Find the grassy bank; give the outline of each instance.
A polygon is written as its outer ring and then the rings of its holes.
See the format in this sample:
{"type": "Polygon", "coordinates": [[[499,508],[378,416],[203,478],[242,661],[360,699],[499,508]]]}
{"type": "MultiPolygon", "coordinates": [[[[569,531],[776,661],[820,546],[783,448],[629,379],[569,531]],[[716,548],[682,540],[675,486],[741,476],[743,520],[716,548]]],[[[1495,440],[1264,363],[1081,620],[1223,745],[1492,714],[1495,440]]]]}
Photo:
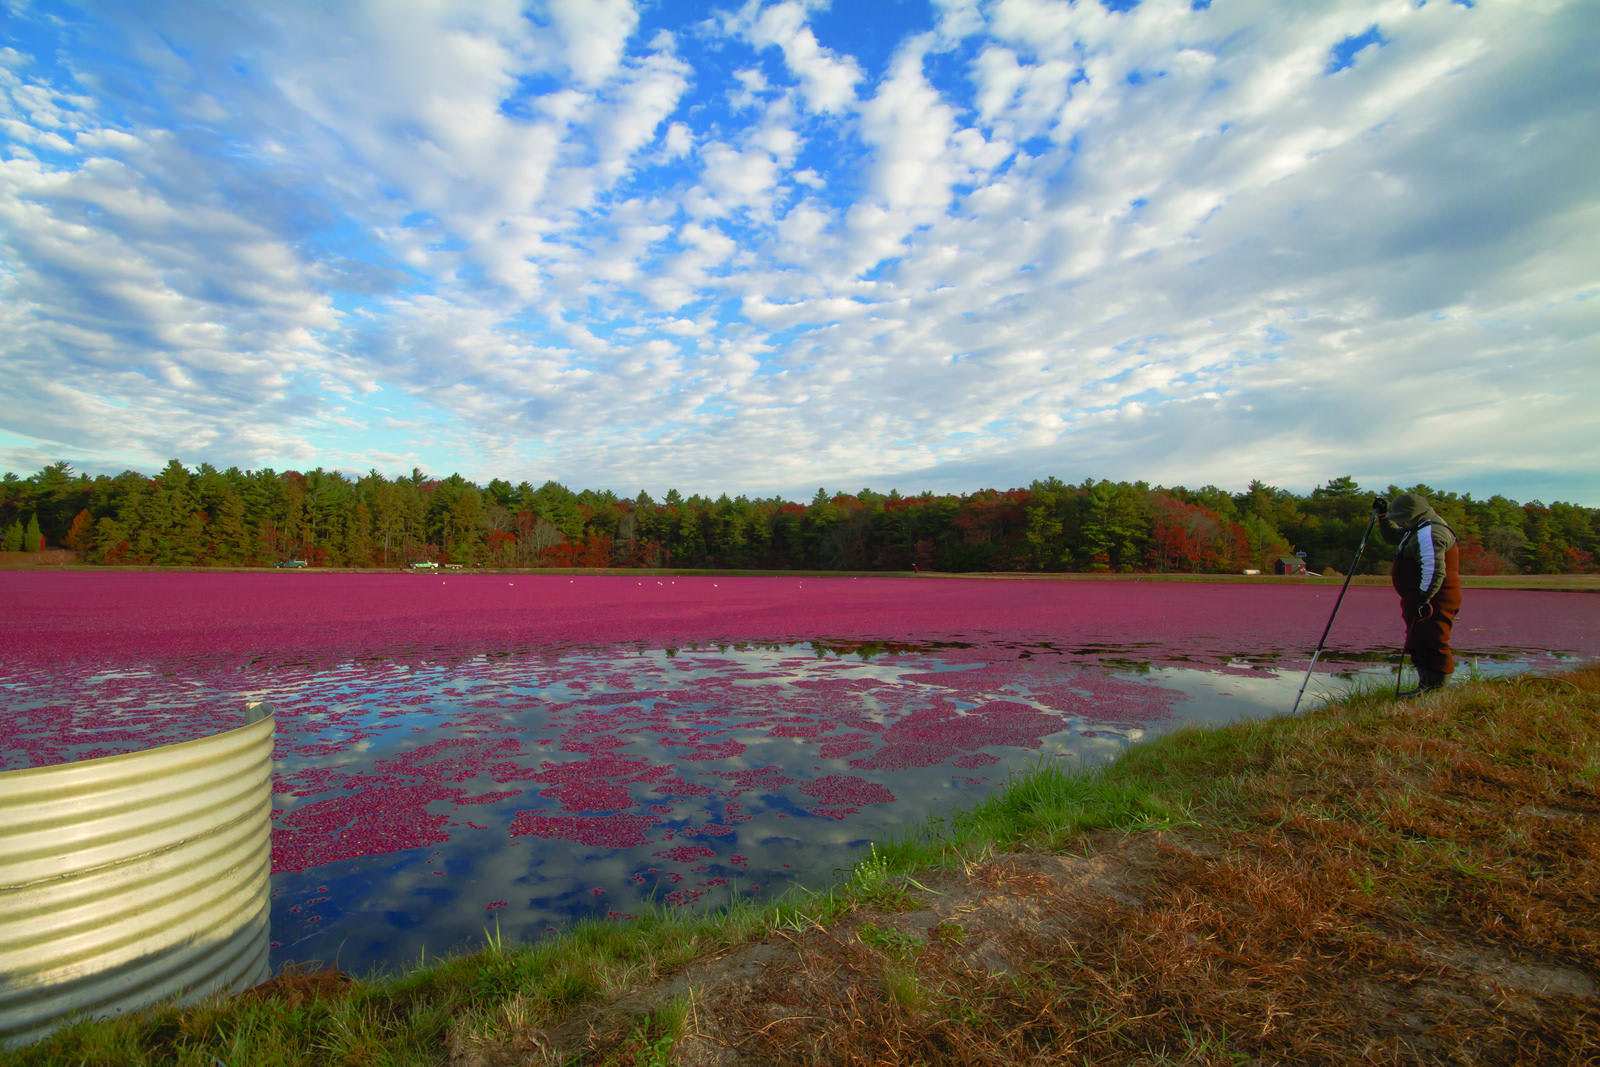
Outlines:
{"type": "Polygon", "coordinates": [[[589,924],[535,947],[490,942],[483,952],[384,980],[353,981],[336,974],[288,975],[245,997],[76,1027],[9,1058],[23,1064],[322,1064],[1080,1062],[1593,1062],[1600,1051],[1600,668],[1560,676],[1473,682],[1398,705],[1381,693],[1357,695],[1293,718],[1178,733],[1137,746],[1115,763],[1079,777],[1045,767],[973,810],[874,849],[847,884],[803,898],[706,917],[654,914],[630,924],[589,924]]]}

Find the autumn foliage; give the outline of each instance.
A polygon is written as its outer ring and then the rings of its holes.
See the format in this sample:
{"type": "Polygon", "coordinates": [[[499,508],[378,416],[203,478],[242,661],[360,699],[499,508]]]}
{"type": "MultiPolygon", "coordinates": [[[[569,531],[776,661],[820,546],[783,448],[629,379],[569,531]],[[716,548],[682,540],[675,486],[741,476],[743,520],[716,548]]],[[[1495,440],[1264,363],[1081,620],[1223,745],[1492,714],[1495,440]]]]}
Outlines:
{"type": "MultiPolygon", "coordinates": [[[[655,567],[980,572],[1272,572],[1277,559],[1302,552],[1312,573],[1348,567],[1376,495],[1395,495],[1401,487],[1367,490],[1342,476],[1302,496],[1254,481],[1241,493],[1092,480],[1070,485],[1051,477],[1021,488],[953,494],[817,493],[808,505],[775,498],[636,495],[495,480],[481,487],[456,474],[435,479],[419,471],[391,479],[374,470],[355,480],[337,471],[189,470],[174,459],[155,477],[133,472],[90,478],[57,463],[24,480],[8,474],[0,484],[0,530],[16,530],[16,541],[70,547],[92,562],[130,565],[255,566],[301,558],[314,566],[395,568],[418,562],[511,568],[655,567]]],[[[1466,574],[1589,573],[1600,569],[1600,511],[1569,504],[1517,503],[1496,495],[1484,501],[1416,485],[1458,533],[1466,574]]],[[[1362,569],[1383,570],[1390,550],[1371,538],[1362,569]]]]}

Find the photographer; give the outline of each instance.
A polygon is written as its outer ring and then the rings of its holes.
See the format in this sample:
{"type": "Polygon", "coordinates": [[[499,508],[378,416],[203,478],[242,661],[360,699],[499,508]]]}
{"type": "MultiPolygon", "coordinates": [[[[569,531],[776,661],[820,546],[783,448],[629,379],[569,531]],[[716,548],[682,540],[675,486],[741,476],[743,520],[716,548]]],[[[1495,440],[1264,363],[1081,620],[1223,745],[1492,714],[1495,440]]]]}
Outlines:
{"type": "Polygon", "coordinates": [[[1373,503],[1383,539],[1397,548],[1390,579],[1400,597],[1405,629],[1405,650],[1418,671],[1419,686],[1400,695],[1410,696],[1442,687],[1455,666],[1449,638],[1462,599],[1456,534],[1433,509],[1425,497],[1408,492],[1396,497],[1392,503],[1378,497],[1373,503]]]}

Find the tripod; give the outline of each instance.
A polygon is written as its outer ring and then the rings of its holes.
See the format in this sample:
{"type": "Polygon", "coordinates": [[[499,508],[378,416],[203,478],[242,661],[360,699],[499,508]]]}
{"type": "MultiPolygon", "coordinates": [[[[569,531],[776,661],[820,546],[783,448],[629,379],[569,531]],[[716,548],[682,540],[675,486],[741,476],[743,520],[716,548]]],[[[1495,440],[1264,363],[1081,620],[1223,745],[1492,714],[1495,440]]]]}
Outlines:
{"type": "Polygon", "coordinates": [[[1336,615],[1377,517],[1376,510],[1370,516],[1350,567],[1346,573],[1344,581],[1332,612],[1314,653],[1304,681],[1301,686],[1291,713],[1295,714],[1314,670],[1315,665],[1322,651],[1336,615]]]}

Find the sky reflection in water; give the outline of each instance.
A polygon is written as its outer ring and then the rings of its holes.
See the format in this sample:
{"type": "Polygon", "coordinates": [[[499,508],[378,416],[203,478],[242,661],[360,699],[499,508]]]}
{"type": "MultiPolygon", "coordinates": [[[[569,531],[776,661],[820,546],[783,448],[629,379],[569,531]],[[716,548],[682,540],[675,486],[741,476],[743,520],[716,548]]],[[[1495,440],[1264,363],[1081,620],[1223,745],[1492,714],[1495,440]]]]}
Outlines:
{"type": "Polygon", "coordinates": [[[874,655],[792,645],[694,650],[512,655],[433,665],[353,665],[260,689],[280,710],[274,888],[274,962],[317,960],[360,971],[374,965],[396,966],[482,941],[487,926],[514,938],[531,938],[580,916],[632,914],[653,899],[670,905],[719,902],[732,893],[771,895],[797,883],[820,885],[853,863],[864,843],[921,818],[962,806],[1040,758],[1102,760],[1170,713],[1172,696],[1146,682],[1059,661],[986,662],[958,648],[874,655]],[[1093,709],[1109,701],[1137,710],[1127,721],[1111,721],[1093,709]]]}

